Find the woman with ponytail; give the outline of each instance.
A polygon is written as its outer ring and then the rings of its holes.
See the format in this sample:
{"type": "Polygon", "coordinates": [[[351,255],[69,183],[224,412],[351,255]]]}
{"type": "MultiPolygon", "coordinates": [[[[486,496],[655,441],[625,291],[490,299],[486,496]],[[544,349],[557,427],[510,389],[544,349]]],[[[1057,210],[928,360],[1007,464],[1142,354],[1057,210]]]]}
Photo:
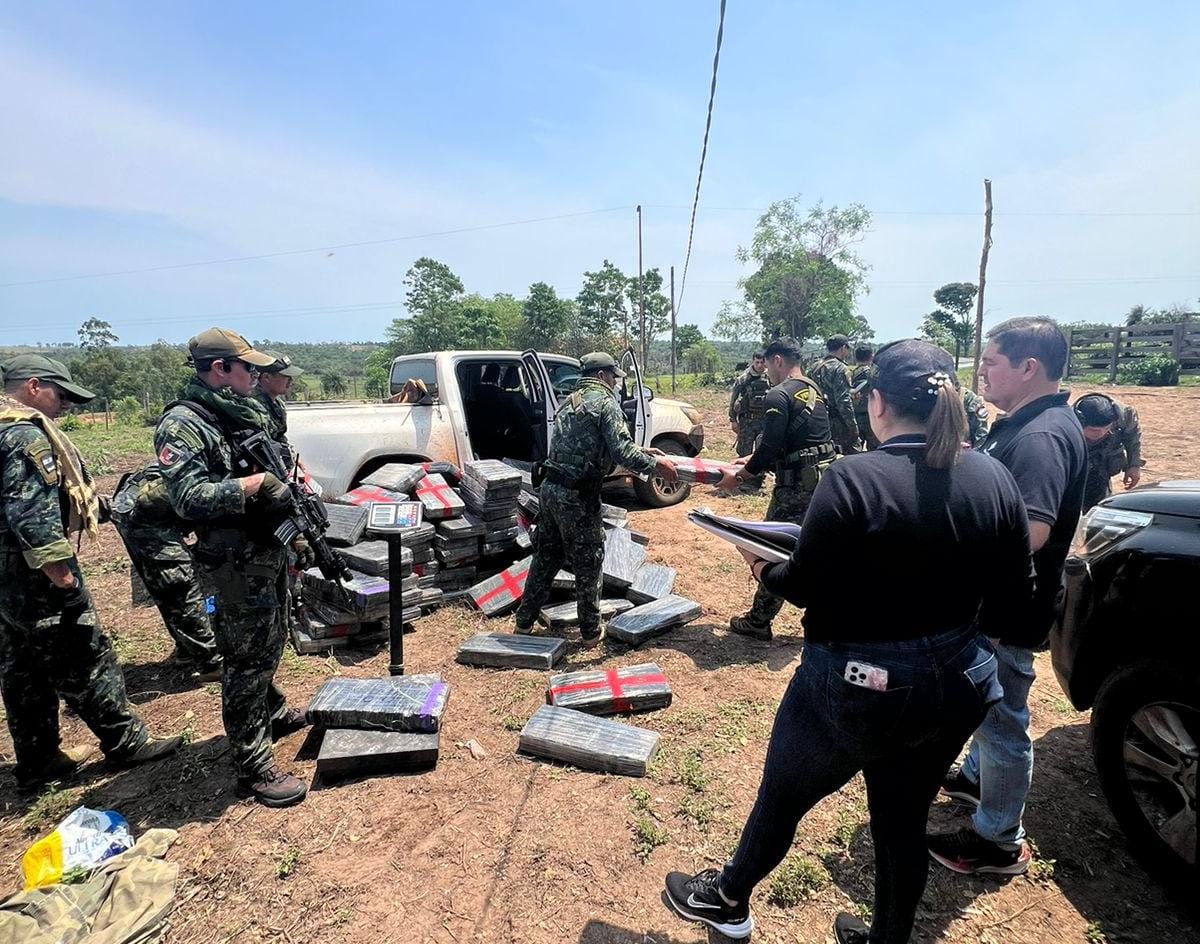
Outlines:
{"type": "Polygon", "coordinates": [[[754,575],[766,588],[804,609],[806,649],[777,712],[758,797],[734,854],[723,869],[667,875],[667,897],[676,911],[734,937],[747,937],[753,924],[749,909],[750,893],[787,855],[800,820],[813,805],[863,772],[875,847],[875,896],[872,927],[849,915],[839,915],[834,930],[839,944],[908,942],[929,866],[925,831],[928,808],[952,762],[1000,694],[995,657],[987,639],[1024,617],[1033,592],[1026,512],[1012,477],[998,461],[963,447],[968,423],[952,377],[954,362],[946,352],[923,341],[904,340],[879,350],[867,415],[881,446],[872,452],[848,456],[830,465],[815,491],[792,559],[775,564],[748,557],[754,575]],[[865,574],[870,592],[848,617],[849,595],[865,574]]]}

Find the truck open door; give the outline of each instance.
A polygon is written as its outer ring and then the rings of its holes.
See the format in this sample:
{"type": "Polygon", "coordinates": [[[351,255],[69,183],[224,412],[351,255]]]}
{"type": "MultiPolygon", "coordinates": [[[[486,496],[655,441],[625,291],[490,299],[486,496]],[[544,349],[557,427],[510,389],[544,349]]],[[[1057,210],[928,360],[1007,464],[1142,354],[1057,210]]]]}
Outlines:
{"type": "Polygon", "coordinates": [[[535,435],[542,454],[538,458],[543,459],[547,456],[550,442],[553,434],[554,420],[558,405],[548,371],[536,352],[531,349],[522,352],[521,359],[530,387],[530,398],[535,418],[535,435]]]}
{"type": "Polygon", "coordinates": [[[631,436],[636,444],[643,447],[648,446],[649,418],[653,393],[644,385],[639,362],[632,348],[627,348],[620,358],[619,367],[627,375],[621,382],[621,399],[623,410],[631,425],[631,436]]]}

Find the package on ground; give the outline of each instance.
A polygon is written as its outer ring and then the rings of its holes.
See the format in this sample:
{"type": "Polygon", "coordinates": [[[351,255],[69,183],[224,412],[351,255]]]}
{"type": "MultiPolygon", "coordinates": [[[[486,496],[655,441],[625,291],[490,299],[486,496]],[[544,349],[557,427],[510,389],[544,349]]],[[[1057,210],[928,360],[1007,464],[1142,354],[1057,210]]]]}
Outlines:
{"type": "Polygon", "coordinates": [[[442,589],[444,595],[443,602],[447,602],[444,596],[454,590],[466,590],[477,581],[477,569],[473,564],[461,567],[444,569],[435,576],[435,585],[442,589]]]}
{"type": "Polygon", "coordinates": [[[533,545],[533,532],[527,527],[522,525],[519,518],[515,543],[520,550],[527,552],[532,551],[533,545]]]}
{"type": "Polygon", "coordinates": [[[522,596],[532,558],[526,557],[507,568],[495,576],[482,581],[470,588],[471,596],[476,608],[488,616],[495,616],[514,608],[522,596]]]}
{"type": "Polygon", "coordinates": [[[316,764],[316,772],[322,779],[330,781],[353,777],[406,772],[429,769],[435,766],[438,759],[440,732],[424,733],[389,731],[370,731],[341,728],[334,728],[324,733],[316,764]]]}
{"type": "Polygon", "coordinates": [[[623,527],[627,526],[628,520],[628,512],[625,508],[605,503],[601,503],[601,514],[603,522],[616,527],[623,527]]]}
{"type": "Polygon", "coordinates": [[[627,591],[627,598],[637,604],[645,604],[669,595],[672,591],[676,577],[676,571],[672,568],[662,564],[647,562],[639,568],[633,582],[627,591]]]}
{"type": "Polygon", "coordinates": [[[413,607],[402,610],[402,615],[401,622],[406,625],[411,624],[421,617],[422,613],[419,607],[413,607]]]}
{"type": "Polygon", "coordinates": [[[414,555],[418,550],[431,548],[435,532],[434,524],[429,522],[423,522],[416,527],[403,529],[400,533],[400,539],[403,547],[410,550],[414,555]]]}
{"type": "MultiPolygon", "coordinates": [[[[555,631],[579,625],[579,619],[576,600],[545,607],[539,613],[539,621],[549,629],[555,631]]],[[[632,608],[634,604],[626,599],[601,599],[600,604],[600,615],[602,619],[607,619],[632,608]]]]}
{"type": "Polygon", "coordinates": [[[347,624],[364,627],[364,631],[346,635],[317,637],[311,634],[313,629],[322,625],[317,621],[310,621],[307,628],[294,624],[291,630],[293,647],[299,655],[308,655],[324,653],[334,650],[351,649],[366,649],[385,643],[388,639],[388,634],[384,624],[378,621],[360,624],[347,624]],[[366,632],[365,627],[375,627],[371,630],[366,632]]]}
{"type": "Polygon", "coordinates": [[[376,486],[361,485],[331,500],[333,503],[347,505],[364,505],[373,502],[403,502],[408,500],[408,494],[376,486]]]}
{"type": "Polygon", "coordinates": [[[574,574],[565,570],[559,570],[552,580],[552,589],[558,591],[574,591],[576,584],[576,580],[574,574]]]}
{"type": "Polygon", "coordinates": [[[604,557],[602,568],[604,583],[609,586],[623,591],[628,589],[636,578],[637,573],[644,561],[647,553],[644,547],[633,542],[627,531],[618,529],[606,531],[604,557]]]}
{"type": "Polygon", "coordinates": [[[363,612],[388,603],[390,587],[387,578],[351,571],[351,579],[343,581],[334,581],[325,577],[317,567],[303,572],[301,579],[306,599],[316,599],[350,608],[356,612],[363,612]]]}
{"type": "MultiPolygon", "coordinates": [[[[389,549],[387,541],[364,541],[340,551],[340,555],[350,568],[361,573],[376,576],[384,576],[388,575],[389,559],[389,549]]],[[[401,548],[401,573],[404,569],[404,560],[407,559],[409,571],[412,565],[412,552],[407,548],[401,548]]]]}
{"type": "Polygon", "coordinates": [[[307,711],[308,721],[316,727],[419,732],[435,732],[439,730],[449,693],[449,684],[435,674],[421,674],[370,679],[337,677],[325,681],[310,701],[307,711]]]}
{"type": "Polygon", "coordinates": [[[526,515],[530,523],[535,522],[540,511],[540,501],[539,497],[536,493],[522,492],[518,497],[518,506],[522,512],[526,515]]]}
{"type": "Polygon", "coordinates": [[[437,560],[448,566],[462,565],[477,560],[481,554],[481,546],[478,538],[474,538],[464,542],[456,542],[445,547],[435,547],[435,555],[437,560]]]}
{"type": "Polygon", "coordinates": [[[448,541],[482,537],[487,530],[484,521],[469,511],[465,511],[461,516],[438,521],[435,526],[437,538],[441,538],[448,541]]]}
{"type": "Polygon", "coordinates": [[[658,733],[572,709],[553,705],[542,705],[531,717],[519,735],[519,750],[528,754],[568,763],[586,769],[631,776],[644,776],[648,765],[659,745],[660,737],[658,733]]]}
{"type": "Polygon", "coordinates": [[[649,536],[643,532],[633,529],[628,529],[628,533],[631,539],[634,543],[645,547],[649,545],[649,536]]]}
{"type": "Polygon", "coordinates": [[[413,568],[413,573],[422,576],[428,576],[438,573],[441,568],[441,564],[433,559],[433,553],[430,549],[428,559],[419,563],[414,563],[413,568]]]}
{"type": "Polygon", "coordinates": [[[452,485],[457,486],[460,482],[462,477],[462,473],[459,467],[453,463],[448,461],[440,460],[436,461],[423,463],[420,465],[426,474],[440,474],[452,485]]]}
{"type": "Polygon", "coordinates": [[[635,645],[646,639],[690,622],[702,615],[703,610],[700,604],[674,594],[670,594],[657,600],[638,606],[615,617],[607,623],[607,637],[635,645]]]}
{"type": "Polygon", "coordinates": [[[425,476],[418,484],[413,493],[413,497],[422,503],[425,520],[432,521],[460,516],[466,507],[462,498],[440,474],[433,473],[425,476]]]}
{"type": "Polygon", "coordinates": [[[362,485],[378,487],[400,493],[410,493],[427,473],[419,464],[389,463],[382,466],[361,480],[362,485]]]}
{"type": "Polygon", "coordinates": [[[312,638],[319,639],[343,638],[358,635],[368,635],[385,631],[386,627],[386,622],[382,620],[364,621],[366,622],[326,623],[319,619],[309,618],[306,622],[305,629],[312,638]]]}
{"type": "Polygon", "coordinates": [[[566,653],[566,642],[562,638],[516,634],[486,633],[473,635],[460,645],[456,657],[460,663],[485,667],[551,669],[566,653]]]}
{"type": "Polygon", "coordinates": [[[486,493],[496,495],[510,495],[514,497],[521,491],[521,471],[499,460],[483,459],[465,463],[463,469],[463,484],[475,487],[486,493]]]}
{"type": "Polygon", "coordinates": [[[653,662],[605,670],[588,670],[558,674],[551,677],[547,692],[547,703],[599,715],[642,711],[668,707],[672,700],[672,691],[660,667],[653,662]]]}
{"type": "Polygon", "coordinates": [[[325,537],[332,546],[348,547],[361,541],[366,528],[368,510],[365,506],[334,504],[326,503],[325,509],[329,522],[325,537]]]}
{"type": "Polygon", "coordinates": [[[443,597],[443,591],[435,584],[440,575],[433,575],[434,585],[429,587],[423,587],[418,604],[421,609],[426,612],[440,605],[443,597]]]}

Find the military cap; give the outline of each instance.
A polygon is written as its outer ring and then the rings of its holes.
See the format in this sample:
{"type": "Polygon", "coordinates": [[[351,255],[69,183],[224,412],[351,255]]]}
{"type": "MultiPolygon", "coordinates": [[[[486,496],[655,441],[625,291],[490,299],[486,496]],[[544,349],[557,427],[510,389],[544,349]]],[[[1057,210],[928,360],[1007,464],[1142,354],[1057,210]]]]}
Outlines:
{"type": "Polygon", "coordinates": [[[613,372],[617,378],[626,376],[625,372],[620,370],[614,358],[606,352],[591,352],[583,356],[580,360],[580,369],[583,374],[594,373],[601,370],[608,370],[613,372]]]}
{"type": "Polygon", "coordinates": [[[835,334],[827,339],[826,344],[827,351],[831,353],[837,351],[850,344],[850,339],[845,334],[835,334]]]}
{"type": "Polygon", "coordinates": [[[43,383],[52,383],[59,387],[70,400],[77,403],[85,403],[95,398],[96,394],[73,382],[69,369],[61,361],[38,354],[27,353],[14,355],[0,365],[4,382],[21,380],[36,379],[43,383]]]}
{"type": "Polygon", "coordinates": [[[881,348],[875,356],[876,375],[872,386],[886,394],[931,409],[942,386],[955,386],[955,367],[953,357],[940,347],[919,339],[906,339],[893,342],[881,348]]]}
{"type": "Polygon", "coordinates": [[[262,373],[278,374],[292,378],[296,378],[305,373],[303,369],[293,364],[290,358],[286,355],[271,351],[265,353],[274,359],[272,364],[261,369],[262,373]]]}
{"type": "Polygon", "coordinates": [[[262,352],[255,350],[243,336],[228,329],[213,327],[190,339],[188,347],[193,362],[205,362],[230,358],[239,360],[258,368],[266,368],[274,363],[275,358],[262,352]]]}
{"type": "Polygon", "coordinates": [[[1097,427],[1106,426],[1116,422],[1118,418],[1117,408],[1111,397],[1100,393],[1089,393],[1079,398],[1074,405],[1074,411],[1084,427],[1097,427]]]}

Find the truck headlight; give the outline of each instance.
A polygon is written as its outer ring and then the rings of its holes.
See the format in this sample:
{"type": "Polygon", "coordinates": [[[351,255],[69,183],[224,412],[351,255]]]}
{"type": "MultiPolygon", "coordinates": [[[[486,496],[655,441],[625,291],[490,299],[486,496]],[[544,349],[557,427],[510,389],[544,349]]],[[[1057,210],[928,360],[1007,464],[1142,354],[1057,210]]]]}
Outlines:
{"type": "Polygon", "coordinates": [[[1098,506],[1082,518],[1075,535],[1072,552],[1078,559],[1093,557],[1120,541],[1151,524],[1153,518],[1152,514],[1098,506]]]}
{"type": "Polygon", "coordinates": [[[688,420],[693,425],[701,425],[702,419],[700,411],[692,406],[682,406],[682,411],[688,420]]]}

